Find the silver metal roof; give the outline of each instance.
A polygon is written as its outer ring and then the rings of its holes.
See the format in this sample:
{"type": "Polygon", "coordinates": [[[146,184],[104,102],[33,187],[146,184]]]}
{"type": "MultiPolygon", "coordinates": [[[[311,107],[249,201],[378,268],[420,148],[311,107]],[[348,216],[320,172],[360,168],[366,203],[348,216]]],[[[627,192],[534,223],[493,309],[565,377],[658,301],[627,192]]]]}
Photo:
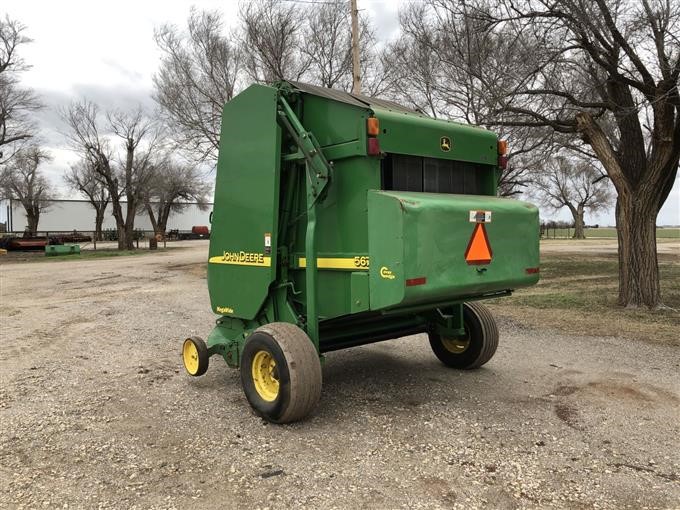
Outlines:
{"type": "Polygon", "coordinates": [[[403,106],[395,102],[383,99],[356,94],[352,94],[344,91],[312,85],[300,82],[292,81],[287,81],[296,89],[302,92],[365,108],[377,107],[389,110],[420,115],[421,113],[403,106]]]}

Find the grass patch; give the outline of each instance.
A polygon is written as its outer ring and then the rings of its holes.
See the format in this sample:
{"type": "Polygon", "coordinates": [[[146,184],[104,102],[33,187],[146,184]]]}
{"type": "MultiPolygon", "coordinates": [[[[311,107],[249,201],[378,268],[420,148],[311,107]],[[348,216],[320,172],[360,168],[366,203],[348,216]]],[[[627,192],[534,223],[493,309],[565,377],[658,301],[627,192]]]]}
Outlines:
{"type": "Polygon", "coordinates": [[[117,257],[140,256],[162,253],[174,250],[182,249],[182,247],[173,247],[169,248],[160,248],[153,251],[146,249],[124,250],[109,249],[89,250],[83,250],[78,254],[68,255],[46,256],[43,251],[25,252],[9,252],[0,259],[0,263],[31,262],[72,261],[79,261],[96,259],[117,257]]]}
{"type": "MultiPolygon", "coordinates": [[[[610,227],[604,227],[602,228],[586,228],[584,233],[585,233],[586,238],[617,238],[617,233],[616,228],[610,227]]],[[[680,239],[680,228],[671,227],[669,228],[657,228],[656,233],[657,239],[680,239]]],[[[574,228],[568,229],[559,228],[557,229],[551,229],[547,232],[546,237],[552,239],[553,235],[557,238],[568,238],[574,235],[574,228]]]]}
{"type": "Polygon", "coordinates": [[[511,297],[495,301],[491,307],[499,314],[535,327],[552,327],[558,330],[584,335],[620,336],[680,345],[680,264],[674,257],[660,257],[659,263],[663,303],[671,309],[648,310],[644,309],[625,309],[617,306],[618,282],[618,265],[616,254],[579,255],[573,254],[543,253],[541,267],[541,282],[532,288],[519,290],[511,297]]]}

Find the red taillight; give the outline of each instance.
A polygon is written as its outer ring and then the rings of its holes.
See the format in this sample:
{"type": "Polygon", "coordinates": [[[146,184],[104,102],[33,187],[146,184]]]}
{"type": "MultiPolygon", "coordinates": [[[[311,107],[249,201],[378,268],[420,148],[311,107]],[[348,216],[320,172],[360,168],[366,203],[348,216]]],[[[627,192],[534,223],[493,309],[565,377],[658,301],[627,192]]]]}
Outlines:
{"type": "Polygon", "coordinates": [[[377,138],[368,138],[367,143],[367,151],[368,155],[375,156],[380,155],[381,152],[380,148],[379,141],[377,138]]]}
{"type": "Polygon", "coordinates": [[[539,273],[540,268],[538,267],[534,267],[530,268],[526,268],[525,270],[527,274],[535,274],[539,273]]]}
{"type": "Polygon", "coordinates": [[[501,169],[505,170],[507,168],[508,164],[508,157],[504,155],[500,155],[498,159],[498,165],[501,169]]]}

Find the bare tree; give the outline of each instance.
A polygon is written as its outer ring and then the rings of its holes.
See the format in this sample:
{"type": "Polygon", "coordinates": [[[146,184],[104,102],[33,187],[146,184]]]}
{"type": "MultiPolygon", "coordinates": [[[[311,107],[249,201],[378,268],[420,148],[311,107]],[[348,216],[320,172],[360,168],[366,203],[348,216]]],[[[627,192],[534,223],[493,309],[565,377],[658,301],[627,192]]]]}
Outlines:
{"type": "Polygon", "coordinates": [[[33,91],[20,86],[18,80],[18,74],[28,68],[23,59],[19,56],[18,51],[20,46],[32,41],[24,35],[26,27],[17,21],[6,16],[0,19],[0,162],[8,160],[20,146],[34,136],[37,128],[30,118],[30,113],[39,109],[42,105],[33,91]]]}
{"type": "Polygon", "coordinates": [[[88,201],[95,211],[95,240],[102,241],[103,239],[102,227],[106,209],[111,199],[110,191],[106,184],[94,167],[91,161],[87,159],[81,159],[66,172],[63,177],[64,181],[73,189],[79,192],[86,197],[88,201]]]}
{"type": "Polygon", "coordinates": [[[550,159],[547,165],[536,172],[533,186],[544,205],[553,210],[557,211],[565,207],[569,210],[573,218],[575,231],[573,237],[577,239],[585,239],[585,228],[584,216],[586,211],[591,213],[610,207],[614,197],[608,180],[602,178],[602,173],[590,160],[583,158],[570,158],[563,156],[558,156],[550,159]]]}
{"type": "Polygon", "coordinates": [[[299,80],[306,72],[310,65],[310,57],[301,51],[301,39],[304,23],[304,16],[297,5],[279,0],[256,0],[241,4],[240,17],[242,25],[242,47],[244,52],[247,72],[254,81],[268,83],[285,79],[299,80]]]}
{"type": "Polygon", "coordinates": [[[141,108],[131,113],[117,111],[109,112],[104,116],[109,134],[108,138],[102,130],[102,119],[97,106],[93,103],[84,100],[72,104],[62,114],[70,129],[69,138],[74,149],[81,153],[106,186],[110,195],[113,215],[117,225],[119,249],[133,249],[135,216],[143,205],[143,196],[153,174],[154,158],[160,139],[160,132],[154,121],[145,116],[141,108]],[[123,213],[122,201],[125,197],[126,209],[123,213]]]}
{"type": "Polygon", "coordinates": [[[497,2],[492,12],[483,14],[492,30],[502,26],[511,28],[524,45],[532,49],[531,61],[516,72],[514,84],[506,89],[499,113],[500,122],[513,125],[548,126],[557,131],[577,135],[595,154],[617,190],[616,214],[619,245],[619,304],[627,306],[657,307],[661,301],[656,246],[656,218],[671,189],[677,173],[680,156],[680,95],[677,90],[680,70],[680,3],[661,0],[645,0],[641,2],[597,0],[591,3],[563,1],[497,2]]]}
{"type": "Polygon", "coordinates": [[[300,51],[309,62],[308,78],[312,82],[324,87],[334,88],[351,89],[352,68],[351,45],[350,15],[346,0],[335,0],[316,6],[310,10],[306,23],[302,31],[302,38],[305,43],[300,46],[300,51]],[[349,88],[347,83],[349,78],[349,88]]]}
{"type": "Polygon", "coordinates": [[[160,68],[154,77],[155,99],[162,108],[165,122],[173,127],[171,131],[177,147],[198,161],[216,162],[219,143],[222,109],[225,103],[235,95],[242,80],[242,67],[243,55],[233,37],[223,34],[223,22],[219,13],[191,10],[186,33],[171,25],[165,25],[156,31],[155,39],[163,55],[160,68]]]}
{"type": "Polygon", "coordinates": [[[468,56],[464,59],[450,58],[446,67],[462,68],[478,89],[486,91],[486,101],[490,110],[489,122],[499,126],[539,128],[548,128],[581,141],[581,150],[594,153],[617,190],[616,214],[619,240],[619,301],[620,305],[656,307],[661,303],[655,233],[656,218],[673,185],[680,157],[680,96],[677,89],[680,69],[680,3],[663,0],[643,0],[639,3],[628,0],[596,0],[589,2],[566,0],[491,0],[473,5],[452,0],[427,0],[428,9],[423,24],[446,55],[455,55],[458,49],[468,56]],[[474,28],[467,39],[475,44],[459,45],[451,35],[455,26],[474,28]],[[489,58],[480,58],[480,48],[489,47],[489,58]]]}
{"type": "Polygon", "coordinates": [[[431,4],[413,3],[400,13],[402,36],[388,46],[384,56],[389,85],[388,92],[393,99],[404,102],[425,115],[455,119],[466,123],[495,129],[501,139],[509,140],[508,164],[499,177],[499,196],[511,196],[523,192],[529,181],[529,172],[542,160],[553,135],[549,129],[537,130],[521,127],[494,126],[494,111],[498,104],[489,94],[489,88],[469,69],[487,69],[488,79],[497,82],[504,80],[505,66],[499,61],[498,51],[507,45],[504,36],[485,36],[478,22],[459,17],[445,9],[433,10],[431,4]]]}
{"type": "Polygon", "coordinates": [[[171,214],[180,212],[186,208],[190,202],[196,202],[201,210],[206,210],[212,186],[196,166],[178,163],[168,155],[161,162],[156,165],[154,176],[150,181],[144,199],[144,205],[155,233],[165,237],[168,220],[171,214]]]}
{"type": "Polygon", "coordinates": [[[22,205],[25,211],[27,220],[27,231],[29,235],[35,235],[38,229],[40,216],[49,206],[53,197],[53,190],[45,175],[40,171],[40,165],[51,158],[49,154],[36,146],[28,146],[18,151],[2,172],[2,181],[5,194],[10,197],[17,199],[22,205]]]}
{"type": "MultiPolygon", "coordinates": [[[[353,89],[352,60],[352,49],[350,15],[347,0],[332,0],[316,5],[299,21],[303,27],[299,50],[308,66],[301,79],[320,86],[339,89],[349,92],[353,89]]],[[[370,96],[379,95],[385,92],[387,80],[382,71],[382,62],[379,54],[375,51],[376,43],[375,33],[367,17],[359,15],[360,62],[359,61],[362,86],[362,94],[370,96]]]]}

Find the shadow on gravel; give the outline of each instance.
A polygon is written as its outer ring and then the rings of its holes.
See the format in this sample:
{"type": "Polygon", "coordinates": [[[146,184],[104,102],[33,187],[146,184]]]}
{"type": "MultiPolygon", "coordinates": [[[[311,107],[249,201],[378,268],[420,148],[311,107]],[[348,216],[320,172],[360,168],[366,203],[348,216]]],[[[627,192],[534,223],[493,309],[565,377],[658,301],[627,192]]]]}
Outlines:
{"type": "MultiPolygon", "coordinates": [[[[483,368],[473,371],[458,371],[444,367],[433,355],[431,360],[421,360],[419,354],[411,358],[391,353],[388,348],[380,349],[373,347],[328,354],[323,370],[323,393],[319,411],[327,418],[339,411],[344,412],[349,405],[355,411],[382,414],[414,409],[427,404],[445,405],[454,405],[462,399],[467,399],[465,389],[471,385],[481,394],[488,385],[493,384],[497,374],[489,368],[483,368]]],[[[430,349],[425,344],[422,349],[430,349]]]]}

